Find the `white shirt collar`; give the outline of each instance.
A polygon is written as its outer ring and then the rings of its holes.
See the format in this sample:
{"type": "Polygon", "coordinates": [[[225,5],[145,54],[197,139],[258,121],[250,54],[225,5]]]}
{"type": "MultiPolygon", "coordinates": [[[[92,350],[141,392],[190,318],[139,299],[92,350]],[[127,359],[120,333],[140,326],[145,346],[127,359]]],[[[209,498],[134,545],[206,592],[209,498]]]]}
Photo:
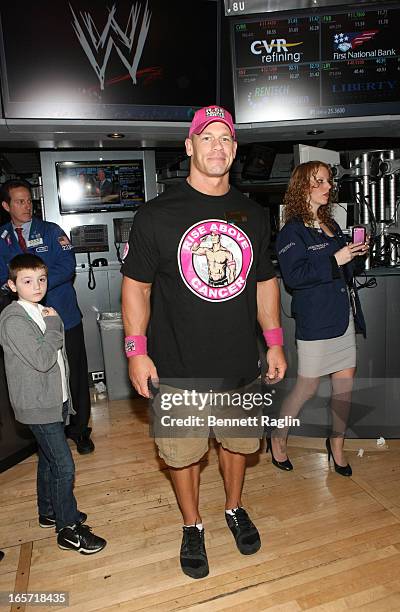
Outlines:
{"type": "MultiPolygon", "coordinates": [[[[25,238],[29,238],[30,231],[32,222],[32,218],[31,220],[17,227],[22,227],[22,233],[25,238]]],[[[12,222],[12,226],[15,233],[16,235],[16,232],[15,231],[17,226],[15,226],[12,222]]]]}

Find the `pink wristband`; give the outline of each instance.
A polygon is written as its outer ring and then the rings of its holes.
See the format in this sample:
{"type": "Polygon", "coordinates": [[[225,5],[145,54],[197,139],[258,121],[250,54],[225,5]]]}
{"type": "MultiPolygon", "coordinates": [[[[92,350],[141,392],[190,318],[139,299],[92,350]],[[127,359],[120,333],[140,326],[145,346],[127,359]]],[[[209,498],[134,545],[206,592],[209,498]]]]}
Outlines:
{"type": "Polygon", "coordinates": [[[265,339],[267,346],[270,347],[278,345],[279,346],[283,346],[283,331],[281,327],[280,328],[276,328],[263,331],[263,335],[265,339]]]}
{"type": "Polygon", "coordinates": [[[125,353],[127,358],[134,356],[141,355],[147,355],[147,340],[146,336],[142,335],[137,335],[135,336],[129,336],[125,337],[125,353]]]}

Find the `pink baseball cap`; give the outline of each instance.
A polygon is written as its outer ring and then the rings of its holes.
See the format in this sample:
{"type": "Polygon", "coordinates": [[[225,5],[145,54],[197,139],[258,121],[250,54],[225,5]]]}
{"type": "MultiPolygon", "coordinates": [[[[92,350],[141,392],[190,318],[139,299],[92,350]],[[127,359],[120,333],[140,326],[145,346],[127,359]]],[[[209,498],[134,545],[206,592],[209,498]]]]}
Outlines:
{"type": "Polygon", "coordinates": [[[215,105],[213,106],[204,107],[196,111],[193,118],[189,132],[189,138],[193,134],[199,135],[208,125],[214,122],[220,122],[225,124],[230,130],[232,136],[235,140],[235,131],[232,116],[228,111],[221,107],[215,105]]]}

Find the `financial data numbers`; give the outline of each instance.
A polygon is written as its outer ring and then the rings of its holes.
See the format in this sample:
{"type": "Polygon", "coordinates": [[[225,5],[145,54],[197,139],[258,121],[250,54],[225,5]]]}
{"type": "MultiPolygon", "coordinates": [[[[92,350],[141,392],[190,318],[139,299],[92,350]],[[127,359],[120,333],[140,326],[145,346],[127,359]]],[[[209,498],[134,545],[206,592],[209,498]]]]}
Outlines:
{"type": "Polygon", "coordinates": [[[329,117],[375,115],[400,113],[400,88],[398,78],[400,67],[400,40],[397,27],[400,17],[400,8],[365,9],[324,14],[301,14],[287,18],[265,19],[245,18],[234,22],[232,31],[234,52],[235,96],[236,118],[238,122],[255,122],[329,117]]]}

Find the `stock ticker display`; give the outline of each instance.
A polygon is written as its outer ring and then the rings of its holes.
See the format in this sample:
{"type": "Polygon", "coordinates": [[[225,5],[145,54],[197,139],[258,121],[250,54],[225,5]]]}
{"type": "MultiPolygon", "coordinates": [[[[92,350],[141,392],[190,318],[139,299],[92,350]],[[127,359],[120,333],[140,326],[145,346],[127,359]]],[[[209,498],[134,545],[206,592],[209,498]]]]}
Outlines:
{"type": "Polygon", "coordinates": [[[339,11],[328,13],[305,13],[290,17],[284,16],[260,18],[249,17],[232,20],[233,61],[236,121],[240,123],[390,114],[400,114],[400,37],[398,25],[400,21],[400,5],[395,7],[339,11]]]}

